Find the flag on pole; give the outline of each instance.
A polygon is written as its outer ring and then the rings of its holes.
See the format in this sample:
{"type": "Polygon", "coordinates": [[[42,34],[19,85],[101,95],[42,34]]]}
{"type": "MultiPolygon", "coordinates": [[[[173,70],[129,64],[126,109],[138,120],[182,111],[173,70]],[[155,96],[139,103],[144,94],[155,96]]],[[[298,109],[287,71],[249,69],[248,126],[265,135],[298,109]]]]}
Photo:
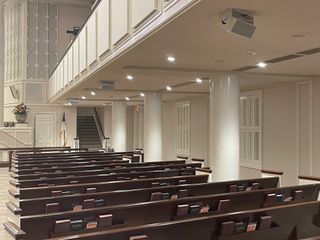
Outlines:
{"type": "Polygon", "coordinates": [[[61,127],[60,133],[61,145],[64,147],[66,147],[67,143],[67,131],[66,124],[65,113],[63,113],[63,115],[61,127]]]}

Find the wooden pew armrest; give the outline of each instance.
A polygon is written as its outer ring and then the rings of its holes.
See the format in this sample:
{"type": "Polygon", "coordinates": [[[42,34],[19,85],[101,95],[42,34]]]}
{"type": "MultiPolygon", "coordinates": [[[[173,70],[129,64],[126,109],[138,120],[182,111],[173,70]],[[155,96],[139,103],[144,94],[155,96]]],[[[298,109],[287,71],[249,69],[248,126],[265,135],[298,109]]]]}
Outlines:
{"type": "Polygon", "coordinates": [[[20,185],[16,180],[9,180],[9,183],[14,186],[17,187],[21,186],[20,185]]]}
{"type": "Polygon", "coordinates": [[[17,206],[17,205],[10,201],[6,203],[7,208],[16,215],[21,214],[22,210],[22,209],[17,206]]]}
{"type": "Polygon", "coordinates": [[[20,197],[20,193],[12,189],[9,189],[8,191],[10,195],[14,198],[19,198],[20,197]]]}
{"type": "Polygon", "coordinates": [[[196,172],[197,171],[205,173],[210,174],[212,173],[212,170],[208,168],[196,168],[196,172]]]}
{"type": "Polygon", "coordinates": [[[203,159],[192,158],[191,161],[204,163],[206,161],[203,159]]]}
{"type": "Polygon", "coordinates": [[[9,221],[7,221],[3,224],[5,229],[10,235],[12,235],[14,239],[19,240],[23,240],[23,239],[26,235],[27,234],[16,225],[13,223],[9,221]]]}
{"type": "Polygon", "coordinates": [[[14,173],[15,172],[10,172],[10,176],[13,178],[18,178],[18,174],[14,173]]]}
{"type": "Polygon", "coordinates": [[[272,170],[262,169],[261,172],[263,173],[277,175],[282,175],[285,173],[281,171],[276,171],[272,170]]]}

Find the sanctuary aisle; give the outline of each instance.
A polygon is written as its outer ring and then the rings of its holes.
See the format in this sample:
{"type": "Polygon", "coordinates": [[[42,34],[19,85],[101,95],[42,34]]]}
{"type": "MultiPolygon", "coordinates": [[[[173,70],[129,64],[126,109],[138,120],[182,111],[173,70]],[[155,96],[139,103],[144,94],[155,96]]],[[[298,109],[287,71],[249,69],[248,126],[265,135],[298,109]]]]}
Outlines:
{"type": "Polygon", "coordinates": [[[0,168],[0,225],[1,223],[0,232],[0,239],[5,239],[4,234],[4,229],[2,224],[7,220],[7,213],[6,202],[8,202],[8,197],[9,181],[8,181],[10,176],[7,168],[0,168]]]}

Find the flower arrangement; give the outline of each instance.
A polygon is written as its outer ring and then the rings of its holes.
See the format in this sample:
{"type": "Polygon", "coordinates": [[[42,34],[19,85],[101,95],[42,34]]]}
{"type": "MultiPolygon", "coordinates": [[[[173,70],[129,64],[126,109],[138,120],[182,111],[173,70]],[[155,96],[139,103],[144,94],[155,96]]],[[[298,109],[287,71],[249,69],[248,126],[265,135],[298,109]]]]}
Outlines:
{"type": "Polygon", "coordinates": [[[13,112],[15,115],[18,114],[27,114],[28,110],[26,105],[23,103],[22,103],[18,105],[14,108],[13,112]]]}

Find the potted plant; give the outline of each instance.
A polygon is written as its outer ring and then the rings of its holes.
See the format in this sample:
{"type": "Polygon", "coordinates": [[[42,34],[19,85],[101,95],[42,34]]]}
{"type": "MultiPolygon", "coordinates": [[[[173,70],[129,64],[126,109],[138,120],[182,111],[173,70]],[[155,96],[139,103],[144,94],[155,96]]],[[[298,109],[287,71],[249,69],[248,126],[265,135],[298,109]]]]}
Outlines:
{"type": "Polygon", "coordinates": [[[15,115],[16,121],[19,123],[24,123],[26,121],[27,115],[28,110],[26,105],[23,103],[22,103],[18,105],[14,108],[13,112],[15,115]]]}

